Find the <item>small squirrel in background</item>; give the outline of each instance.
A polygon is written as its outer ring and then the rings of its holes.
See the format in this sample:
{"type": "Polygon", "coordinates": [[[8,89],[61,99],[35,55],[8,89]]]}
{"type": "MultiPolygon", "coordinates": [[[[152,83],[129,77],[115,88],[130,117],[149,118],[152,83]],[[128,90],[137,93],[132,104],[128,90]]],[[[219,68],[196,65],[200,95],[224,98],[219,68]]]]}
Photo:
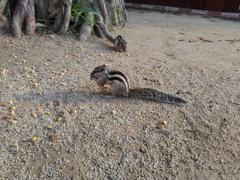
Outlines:
{"type": "Polygon", "coordinates": [[[133,98],[144,100],[148,100],[161,103],[166,103],[179,105],[188,103],[186,101],[179,97],[159,91],[154,89],[148,88],[131,88],[130,85],[130,81],[127,75],[123,72],[116,70],[114,70],[108,69],[106,65],[96,67],[90,74],[90,79],[96,81],[97,85],[99,85],[105,92],[109,92],[112,96],[116,97],[120,97],[133,98]]]}

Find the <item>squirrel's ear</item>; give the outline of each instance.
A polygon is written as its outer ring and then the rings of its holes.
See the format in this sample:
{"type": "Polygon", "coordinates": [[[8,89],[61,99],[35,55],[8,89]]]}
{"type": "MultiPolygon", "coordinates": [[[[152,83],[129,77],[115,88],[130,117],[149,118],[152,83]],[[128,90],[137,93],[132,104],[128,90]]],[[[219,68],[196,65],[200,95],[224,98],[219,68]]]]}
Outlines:
{"type": "Polygon", "coordinates": [[[104,65],[101,66],[105,68],[106,68],[106,67],[105,63],[104,65]]]}

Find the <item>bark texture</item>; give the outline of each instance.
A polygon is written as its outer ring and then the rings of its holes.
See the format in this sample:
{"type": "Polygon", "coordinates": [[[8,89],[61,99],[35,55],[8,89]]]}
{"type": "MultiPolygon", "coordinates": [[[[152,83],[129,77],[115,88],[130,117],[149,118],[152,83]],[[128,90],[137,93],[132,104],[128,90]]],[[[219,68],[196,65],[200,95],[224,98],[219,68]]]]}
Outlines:
{"type": "Polygon", "coordinates": [[[6,17],[3,15],[3,13],[7,3],[7,0],[0,0],[0,25],[8,24],[7,23],[6,17]]]}
{"type": "Polygon", "coordinates": [[[2,16],[7,3],[7,0],[0,0],[0,18],[2,16]]]}
{"type": "MultiPolygon", "coordinates": [[[[125,8],[125,4],[123,0],[97,0],[93,1],[88,1],[88,3],[84,5],[90,7],[96,12],[98,12],[94,14],[94,24],[86,24],[86,23],[80,28],[79,37],[80,40],[87,40],[87,39],[90,35],[92,30],[95,30],[95,33],[100,37],[104,37],[112,43],[117,51],[126,51],[127,49],[127,43],[125,39],[120,35],[115,35],[109,32],[108,27],[109,26],[120,26],[124,27],[125,23],[127,20],[127,13],[125,8]],[[87,29],[86,26],[90,26],[87,29]]],[[[91,19],[90,14],[86,14],[89,18],[86,19],[91,19]]]]}

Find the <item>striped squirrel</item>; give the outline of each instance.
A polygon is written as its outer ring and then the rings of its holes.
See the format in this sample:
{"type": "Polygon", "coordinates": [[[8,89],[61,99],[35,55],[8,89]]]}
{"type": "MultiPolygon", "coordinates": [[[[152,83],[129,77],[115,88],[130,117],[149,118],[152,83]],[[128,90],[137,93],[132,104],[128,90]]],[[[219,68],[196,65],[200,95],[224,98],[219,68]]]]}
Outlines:
{"type": "Polygon", "coordinates": [[[119,97],[124,97],[140,99],[144,100],[148,100],[162,103],[177,104],[184,104],[188,103],[184,100],[180,98],[154,89],[146,88],[136,88],[132,89],[130,86],[130,82],[129,79],[126,74],[120,71],[116,70],[112,70],[108,69],[106,65],[96,67],[90,74],[90,79],[96,81],[97,85],[99,85],[104,91],[104,87],[108,87],[110,89],[108,89],[112,96],[119,97]]]}
{"type": "Polygon", "coordinates": [[[104,24],[103,19],[101,16],[96,16],[95,18],[97,28],[98,26],[98,31],[100,30],[101,34],[102,32],[103,34],[110,42],[114,44],[116,50],[120,52],[126,52],[127,50],[127,41],[120,35],[115,36],[117,37],[113,37],[113,35],[111,35],[107,29],[106,25],[104,24]]]}

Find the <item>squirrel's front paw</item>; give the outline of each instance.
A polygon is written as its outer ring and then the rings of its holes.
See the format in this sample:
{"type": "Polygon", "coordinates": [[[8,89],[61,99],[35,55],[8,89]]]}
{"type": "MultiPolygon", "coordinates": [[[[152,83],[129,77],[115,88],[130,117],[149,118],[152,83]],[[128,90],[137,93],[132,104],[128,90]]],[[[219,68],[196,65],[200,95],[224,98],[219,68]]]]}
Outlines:
{"type": "Polygon", "coordinates": [[[109,85],[105,85],[102,87],[102,91],[109,93],[111,93],[111,86],[109,85]]]}
{"type": "Polygon", "coordinates": [[[111,87],[108,85],[103,85],[105,86],[101,86],[99,89],[98,95],[99,94],[107,95],[111,94],[111,87]]]}

